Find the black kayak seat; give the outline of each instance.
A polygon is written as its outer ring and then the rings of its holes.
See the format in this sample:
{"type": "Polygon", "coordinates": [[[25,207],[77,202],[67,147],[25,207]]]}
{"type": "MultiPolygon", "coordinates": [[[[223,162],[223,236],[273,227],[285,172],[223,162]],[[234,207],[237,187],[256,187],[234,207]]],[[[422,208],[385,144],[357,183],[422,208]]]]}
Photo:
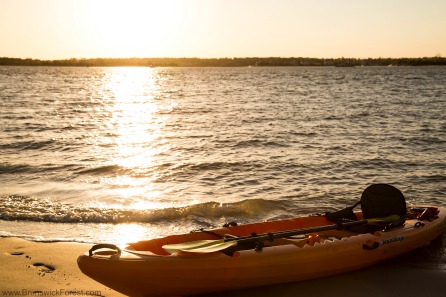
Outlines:
{"type": "Polygon", "coordinates": [[[353,208],[360,204],[364,219],[381,218],[393,215],[397,215],[401,218],[391,223],[392,227],[400,226],[404,224],[407,211],[405,198],[401,191],[389,184],[374,184],[369,186],[363,191],[360,201],[354,205],[338,211],[326,214],[327,219],[331,221],[337,222],[341,220],[356,220],[356,217],[353,212],[353,208]]]}
{"type": "Polygon", "coordinates": [[[373,184],[365,189],[361,197],[361,208],[365,219],[378,218],[393,215],[405,216],[407,212],[405,197],[403,195],[400,190],[399,190],[393,186],[386,184],[373,184]]]}

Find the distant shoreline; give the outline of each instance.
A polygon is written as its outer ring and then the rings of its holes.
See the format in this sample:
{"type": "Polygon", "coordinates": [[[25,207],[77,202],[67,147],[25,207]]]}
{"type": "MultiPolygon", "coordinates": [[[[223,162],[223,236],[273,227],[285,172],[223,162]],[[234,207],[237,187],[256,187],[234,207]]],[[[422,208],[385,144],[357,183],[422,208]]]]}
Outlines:
{"type": "Polygon", "coordinates": [[[56,66],[85,67],[123,67],[127,66],[152,67],[249,67],[282,66],[327,66],[344,67],[367,66],[446,66],[446,58],[440,57],[398,58],[369,58],[365,59],[353,58],[329,58],[325,59],[321,58],[289,57],[290,58],[278,57],[257,57],[235,58],[90,58],[55,60],[47,60],[0,57],[0,66],[56,66]]]}

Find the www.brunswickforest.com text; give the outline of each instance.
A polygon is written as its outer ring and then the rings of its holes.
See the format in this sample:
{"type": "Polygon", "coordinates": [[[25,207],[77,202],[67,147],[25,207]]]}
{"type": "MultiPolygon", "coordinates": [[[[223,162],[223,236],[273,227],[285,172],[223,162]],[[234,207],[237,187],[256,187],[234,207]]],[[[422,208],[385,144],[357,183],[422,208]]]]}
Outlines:
{"type": "Polygon", "coordinates": [[[61,289],[49,290],[35,290],[23,289],[21,290],[1,290],[1,296],[102,296],[101,291],[74,290],[61,289]]]}

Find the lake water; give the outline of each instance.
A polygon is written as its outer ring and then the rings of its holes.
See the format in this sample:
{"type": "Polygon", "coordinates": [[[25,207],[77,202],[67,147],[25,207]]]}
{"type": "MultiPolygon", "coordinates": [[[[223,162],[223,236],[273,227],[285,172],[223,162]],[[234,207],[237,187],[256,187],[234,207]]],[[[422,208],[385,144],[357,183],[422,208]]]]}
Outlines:
{"type": "Polygon", "coordinates": [[[446,206],[446,67],[367,67],[345,68],[325,67],[177,68],[96,68],[19,67],[0,67],[0,236],[16,236],[34,240],[120,243],[221,225],[230,221],[242,223],[277,219],[340,209],[357,201],[365,188],[372,183],[389,183],[402,190],[408,203],[427,203],[446,206]]]}

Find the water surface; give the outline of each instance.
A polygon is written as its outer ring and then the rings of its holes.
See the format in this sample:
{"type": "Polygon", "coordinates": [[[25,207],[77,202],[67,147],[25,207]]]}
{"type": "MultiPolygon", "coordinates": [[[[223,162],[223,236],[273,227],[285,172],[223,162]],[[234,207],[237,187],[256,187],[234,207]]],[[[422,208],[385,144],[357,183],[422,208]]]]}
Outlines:
{"type": "Polygon", "coordinates": [[[428,203],[446,206],[446,67],[367,67],[345,68],[324,67],[180,68],[101,68],[1,67],[0,75],[0,235],[25,237],[36,240],[100,241],[123,242],[220,225],[228,221],[247,222],[270,220],[338,209],[356,202],[365,188],[372,183],[390,183],[401,189],[409,203],[428,203]]]}

